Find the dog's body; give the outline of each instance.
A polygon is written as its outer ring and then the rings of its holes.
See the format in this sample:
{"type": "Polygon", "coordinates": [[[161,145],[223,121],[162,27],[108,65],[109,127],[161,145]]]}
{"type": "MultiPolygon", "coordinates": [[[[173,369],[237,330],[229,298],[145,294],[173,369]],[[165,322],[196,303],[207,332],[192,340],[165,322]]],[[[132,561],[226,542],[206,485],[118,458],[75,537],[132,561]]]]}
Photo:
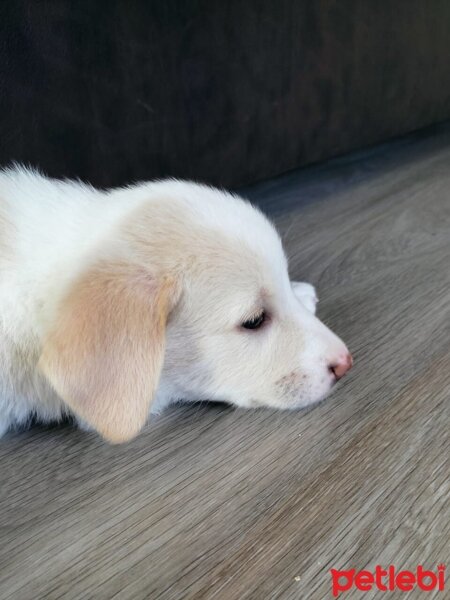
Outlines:
{"type": "Polygon", "coordinates": [[[346,346],[314,317],[315,298],[313,288],[304,283],[291,287],[281,243],[274,229],[262,214],[241,199],[205,186],[170,180],[103,192],[77,182],[51,180],[29,170],[17,168],[0,172],[0,435],[13,425],[24,423],[32,414],[41,420],[54,420],[71,413],[112,441],[121,441],[134,437],[146,421],[151,405],[157,410],[172,400],[218,399],[244,406],[268,405],[289,408],[305,405],[322,398],[351,364],[346,346]]]}

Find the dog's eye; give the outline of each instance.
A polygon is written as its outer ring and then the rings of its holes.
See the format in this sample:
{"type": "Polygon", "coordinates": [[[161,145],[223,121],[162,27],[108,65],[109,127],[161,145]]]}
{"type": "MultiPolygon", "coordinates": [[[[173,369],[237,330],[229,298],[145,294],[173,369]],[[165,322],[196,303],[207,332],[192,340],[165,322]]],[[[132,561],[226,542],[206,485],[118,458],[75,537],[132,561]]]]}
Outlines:
{"type": "Polygon", "coordinates": [[[264,310],[261,313],[244,322],[243,322],[241,326],[246,329],[253,330],[260,328],[264,322],[266,318],[266,314],[264,310]]]}

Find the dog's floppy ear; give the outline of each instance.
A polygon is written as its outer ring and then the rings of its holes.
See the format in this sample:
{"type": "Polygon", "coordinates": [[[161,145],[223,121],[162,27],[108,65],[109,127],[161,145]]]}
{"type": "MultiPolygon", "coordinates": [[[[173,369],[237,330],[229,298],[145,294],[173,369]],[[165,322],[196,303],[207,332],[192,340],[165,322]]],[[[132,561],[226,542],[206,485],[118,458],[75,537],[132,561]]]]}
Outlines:
{"type": "Polygon", "coordinates": [[[166,318],[175,301],[176,287],[175,280],[167,278],[155,279],[142,268],[118,263],[103,263],[89,269],[72,286],[60,305],[56,320],[43,344],[39,366],[60,396],[75,413],[93,427],[107,440],[114,443],[124,442],[135,437],[147,420],[154,393],[157,387],[164,359],[166,318]]]}

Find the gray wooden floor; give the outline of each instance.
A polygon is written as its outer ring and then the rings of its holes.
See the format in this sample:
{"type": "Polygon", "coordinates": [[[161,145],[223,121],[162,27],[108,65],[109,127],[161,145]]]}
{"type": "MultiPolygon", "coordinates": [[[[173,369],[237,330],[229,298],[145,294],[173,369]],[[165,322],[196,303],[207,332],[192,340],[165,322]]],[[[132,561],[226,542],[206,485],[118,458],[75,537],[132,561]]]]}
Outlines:
{"type": "MultiPolygon", "coordinates": [[[[330,400],[304,413],[247,412],[216,404],[173,408],[153,423],[136,441],[124,447],[110,447],[94,436],[65,426],[8,435],[0,444],[0,599],[121,599],[322,599],[331,597],[330,568],[372,568],[377,564],[414,569],[419,563],[435,570],[438,563],[449,561],[450,248],[450,128],[440,128],[432,136],[418,136],[362,154],[289,175],[245,191],[273,215],[285,239],[293,278],[313,281],[320,294],[319,315],[346,340],[355,357],[355,367],[330,400]]],[[[361,598],[361,592],[349,592],[342,598],[361,598]]],[[[388,598],[404,598],[404,594],[393,592],[388,598]]]]}

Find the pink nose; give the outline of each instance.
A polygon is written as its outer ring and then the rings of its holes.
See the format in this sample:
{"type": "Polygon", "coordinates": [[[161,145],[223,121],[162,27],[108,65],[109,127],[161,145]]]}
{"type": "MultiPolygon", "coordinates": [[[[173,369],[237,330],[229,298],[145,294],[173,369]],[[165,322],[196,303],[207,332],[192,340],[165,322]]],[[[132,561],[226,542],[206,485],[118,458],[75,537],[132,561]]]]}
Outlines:
{"type": "Polygon", "coordinates": [[[352,354],[348,353],[340,359],[329,367],[331,372],[335,375],[336,379],[337,380],[341,379],[351,368],[353,364],[353,360],[351,355],[352,354]]]}

